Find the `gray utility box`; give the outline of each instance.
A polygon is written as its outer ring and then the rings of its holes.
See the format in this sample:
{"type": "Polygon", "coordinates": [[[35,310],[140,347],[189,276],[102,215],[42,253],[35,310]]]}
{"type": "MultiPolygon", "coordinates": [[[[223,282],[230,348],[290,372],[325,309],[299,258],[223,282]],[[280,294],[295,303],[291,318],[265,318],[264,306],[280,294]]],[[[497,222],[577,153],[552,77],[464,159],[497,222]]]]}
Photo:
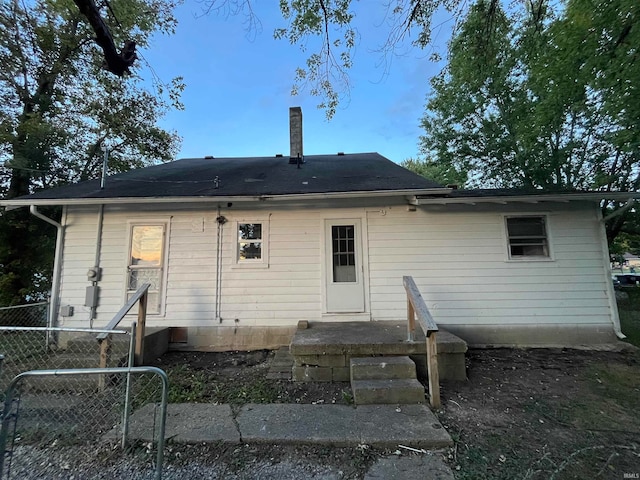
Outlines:
{"type": "Polygon", "coordinates": [[[97,286],[86,286],[85,304],[83,304],[87,307],[97,307],[98,303],[99,287],[97,286]]]}

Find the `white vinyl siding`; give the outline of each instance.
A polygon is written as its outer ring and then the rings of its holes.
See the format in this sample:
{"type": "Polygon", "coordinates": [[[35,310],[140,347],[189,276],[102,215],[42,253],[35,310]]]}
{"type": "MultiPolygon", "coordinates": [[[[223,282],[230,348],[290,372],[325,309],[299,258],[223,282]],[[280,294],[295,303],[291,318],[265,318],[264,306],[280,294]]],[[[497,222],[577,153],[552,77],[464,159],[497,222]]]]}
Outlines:
{"type": "MultiPolygon", "coordinates": [[[[362,227],[366,312],[374,320],[405,320],[406,302],[401,276],[412,274],[438,325],[472,325],[613,324],[607,291],[607,280],[596,205],[573,203],[545,204],[543,213],[538,205],[505,205],[428,208],[409,211],[404,205],[381,209],[321,208],[261,210],[259,215],[250,210],[222,210],[228,222],[222,226],[220,324],[216,318],[217,210],[205,208],[149,212],[128,212],[121,209],[105,208],[99,304],[94,326],[105,326],[122,305],[125,297],[128,244],[127,222],[143,222],[149,218],[170,218],[170,232],[165,244],[167,251],[164,316],[150,316],[149,325],[202,327],[221,326],[295,326],[299,320],[323,321],[323,229],[327,218],[362,218],[362,227]],[[511,262],[507,256],[508,242],[505,233],[505,215],[545,215],[554,261],[538,262],[511,262]],[[237,268],[237,222],[268,222],[268,268],[237,268]]],[[[97,208],[67,208],[60,305],[74,305],[75,315],[66,319],[66,324],[88,325],[89,308],[83,307],[87,269],[94,264],[97,216],[97,208]]]]}
{"type": "MultiPolygon", "coordinates": [[[[237,268],[236,257],[237,232],[234,224],[256,218],[252,211],[223,212],[229,221],[222,227],[221,317],[223,326],[294,325],[301,319],[320,320],[322,299],[320,236],[322,231],[320,212],[311,210],[274,213],[269,220],[254,220],[268,226],[268,268],[237,268]]],[[[149,316],[149,326],[219,326],[215,318],[217,234],[216,211],[212,210],[135,213],[105,209],[101,263],[103,271],[95,326],[105,326],[124,303],[128,252],[127,223],[144,223],[146,218],[170,217],[171,228],[165,246],[167,253],[164,316],[149,316]]],[[[97,208],[69,208],[66,234],[61,292],[61,305],[75,305],[75,315],[64,320],[67,325],[80,324],[86,326],[89,311],[83,306],[87,269],[94,264],[97,218],[97,208]]]]}
{"type": "Polygon", "coordinates": [[[368,216],[369,260],[372,315],[375,320],[397,320],[403,317],[406,301],[401,279],[403,275],[412,275],[437,323],[441,325],[472,325],[611,324],[611,313],[608,301],[606,279],[600,240],[600,227],[594,205],[564,204],[547,207],[546,225],[553,244],[554,262],[510,262],[505,254],[508,248],[504,225],[504,216],[535,212],[536,205],[493,207],[458,207],[452,212],[390,210],[383,213],[370,212],[368,216]]]}

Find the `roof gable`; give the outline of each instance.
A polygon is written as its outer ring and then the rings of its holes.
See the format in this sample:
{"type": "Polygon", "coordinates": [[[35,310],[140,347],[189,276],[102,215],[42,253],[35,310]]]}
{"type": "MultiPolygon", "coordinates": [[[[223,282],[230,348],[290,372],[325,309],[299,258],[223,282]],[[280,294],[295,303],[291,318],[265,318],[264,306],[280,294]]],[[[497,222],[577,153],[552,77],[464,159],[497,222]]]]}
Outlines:
{"type": "Polygon", "coordinates": [[[185,159],[135,170],[107,177],[105,186],[102,190],[98,179],[38,192],[22,199],[63,199],[197,197],[214,197],[298,195],[303,194],[445,189],[441,185],[417,175],[376,153],[321,155],[305,156],[303,165],[289,164],[289,157],[209,158],[185,159]]]}

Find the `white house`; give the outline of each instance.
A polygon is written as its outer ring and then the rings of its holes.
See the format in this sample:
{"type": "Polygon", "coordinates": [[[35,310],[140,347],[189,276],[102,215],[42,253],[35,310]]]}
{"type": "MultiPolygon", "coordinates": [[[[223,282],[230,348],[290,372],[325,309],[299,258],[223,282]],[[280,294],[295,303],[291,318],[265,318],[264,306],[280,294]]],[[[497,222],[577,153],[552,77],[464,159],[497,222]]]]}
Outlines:
{"type": "MultiPolygon", "coordinates": [[[[437,323],[473,345],[568,345],[610,342],[621,335],[610,271],[608,252],[599,205],[603,193],[522,193],[510,190],[460,190],[443,187],[408,171],[376,153],[303,156],[300,112],[293,108],[291,155],[254,158],[212,158],[186,159],[108,177],[102,189],[98,179],[0,202],[10,208],[29,206],[38,216],[37,206],[56,205],[63,206],[54,276],[54,317],[59,325],[104,327],[142,282],[152,282],[147,325],[171,327],[174,347],[210,350],[273,348],[288,343],[300,320],[319,322],[402,320],[407,315],[402,275],[412,275],[437,323]]],[[[631,194],[608,193],[607,199],[627,199],[631,194]]]]}

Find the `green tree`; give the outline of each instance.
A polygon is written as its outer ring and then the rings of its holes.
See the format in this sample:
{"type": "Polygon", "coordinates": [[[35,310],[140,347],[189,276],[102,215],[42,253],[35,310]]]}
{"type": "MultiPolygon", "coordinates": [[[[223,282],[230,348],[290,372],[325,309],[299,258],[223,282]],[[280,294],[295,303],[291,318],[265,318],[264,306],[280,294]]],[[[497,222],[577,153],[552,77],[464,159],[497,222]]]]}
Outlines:
{"type": "MultiPolygon", "coordinates": [[[[274,32],[275,38],[289,41],[293,45],[297,45],[305,52],[310,52],[304,64],[295,69],[292,91],[294,95],[304,90],[319,98],[318,108],[324,109],[328,120],[332,118],[340,101],[349,94],[350,86],[348,71],[353,64],[353,52],[358,42],[358,12],[369,10],[370,5],[360,2],[361,8],[355,6],[358,2],[351,0],[279,0],[279,6],[285,25],[274,32]]],[[[446,12],[452,16],[454,23],[463,18],[468,6],[467,0],[396,0],[392,2],[380,2],[386,9],[386,15],[380,19],[380,27],[387,31],[386,43],[380,47],[383,60],[390,60],[398,47],[406,48],[406,40],[419,49],[431,44],[434,15],[439,11],[446,12]]],[[[245,17],[245,25],[249,30],[259,28],[260,22],[253,10],[253,0],[203,0],[204,11],[208,14],[241,15],[245,17]]]]}
{"type": "MultiPolygon", "coordinates": [[[[450,44],[448,65],[432,82],[426,113],[421,123],[426,133],[421,139],[422,152],[448,169],[468,172],[467,187],[515,187],[553,191],[592,189],[607,191],[637,190],[639,183],[640,137],[638,103],[631,100],[640,98],[640,84],[632,79],[640,78],[637,47],[640,43],[639,4],[623,0],[571,0],[553,10],[543,1],[527,4],[527,8],[508,14],[495,2],[481,0],[474,4],[450,44]]],[[[613,240],[634,212],[630,211],[608,222],[609,241],[613,240]]],[[[602,206],[605,214],[615,210],[619,205],[608,203],[602,206]]]]}
{"type": "MultiPolygon", "coordinates": [[[[109,170],[118,171],[149,164],[154,161],[171,159],[177,151],[178,141],[176,134],[157,128],[157,122],[172,103],[179,108],[180,79],[171,80],[166,97],[145,89],[138,63],[132,67],[130,76],[116,77],[104,69],[104,53],[95,43],[93,29],[73,0],[43,0],[28,2],[10,0],[0,3],[0,149],[2,192],[6,199],[28,194],[35,190],[73,181],[95,177],[99,172],[105,146],[110,148],[109,170]]],[[[46,289],[51,256],[51,227],[31,218],[25,209],[3,213],[0,219],[0,304],[14,304],[41,295],[46,289]]],[[[116,45],[130,41],[143,48],[148,46],[150,36],[156,32],[172,33],[175,23],[172,14],[174,4],[168,0],[112,0],[98,8],[116,45]]]]}
{"type": "Polygon", "coordinates": [[[467,172],[458,170],[451,164],[449,164],[430,159],[418,159],[410,158],[401,162],[401,166],[424,177],[437,182],[443,185],[454,185],[461,186],[465,184],[467,180],[467,172]]]}

